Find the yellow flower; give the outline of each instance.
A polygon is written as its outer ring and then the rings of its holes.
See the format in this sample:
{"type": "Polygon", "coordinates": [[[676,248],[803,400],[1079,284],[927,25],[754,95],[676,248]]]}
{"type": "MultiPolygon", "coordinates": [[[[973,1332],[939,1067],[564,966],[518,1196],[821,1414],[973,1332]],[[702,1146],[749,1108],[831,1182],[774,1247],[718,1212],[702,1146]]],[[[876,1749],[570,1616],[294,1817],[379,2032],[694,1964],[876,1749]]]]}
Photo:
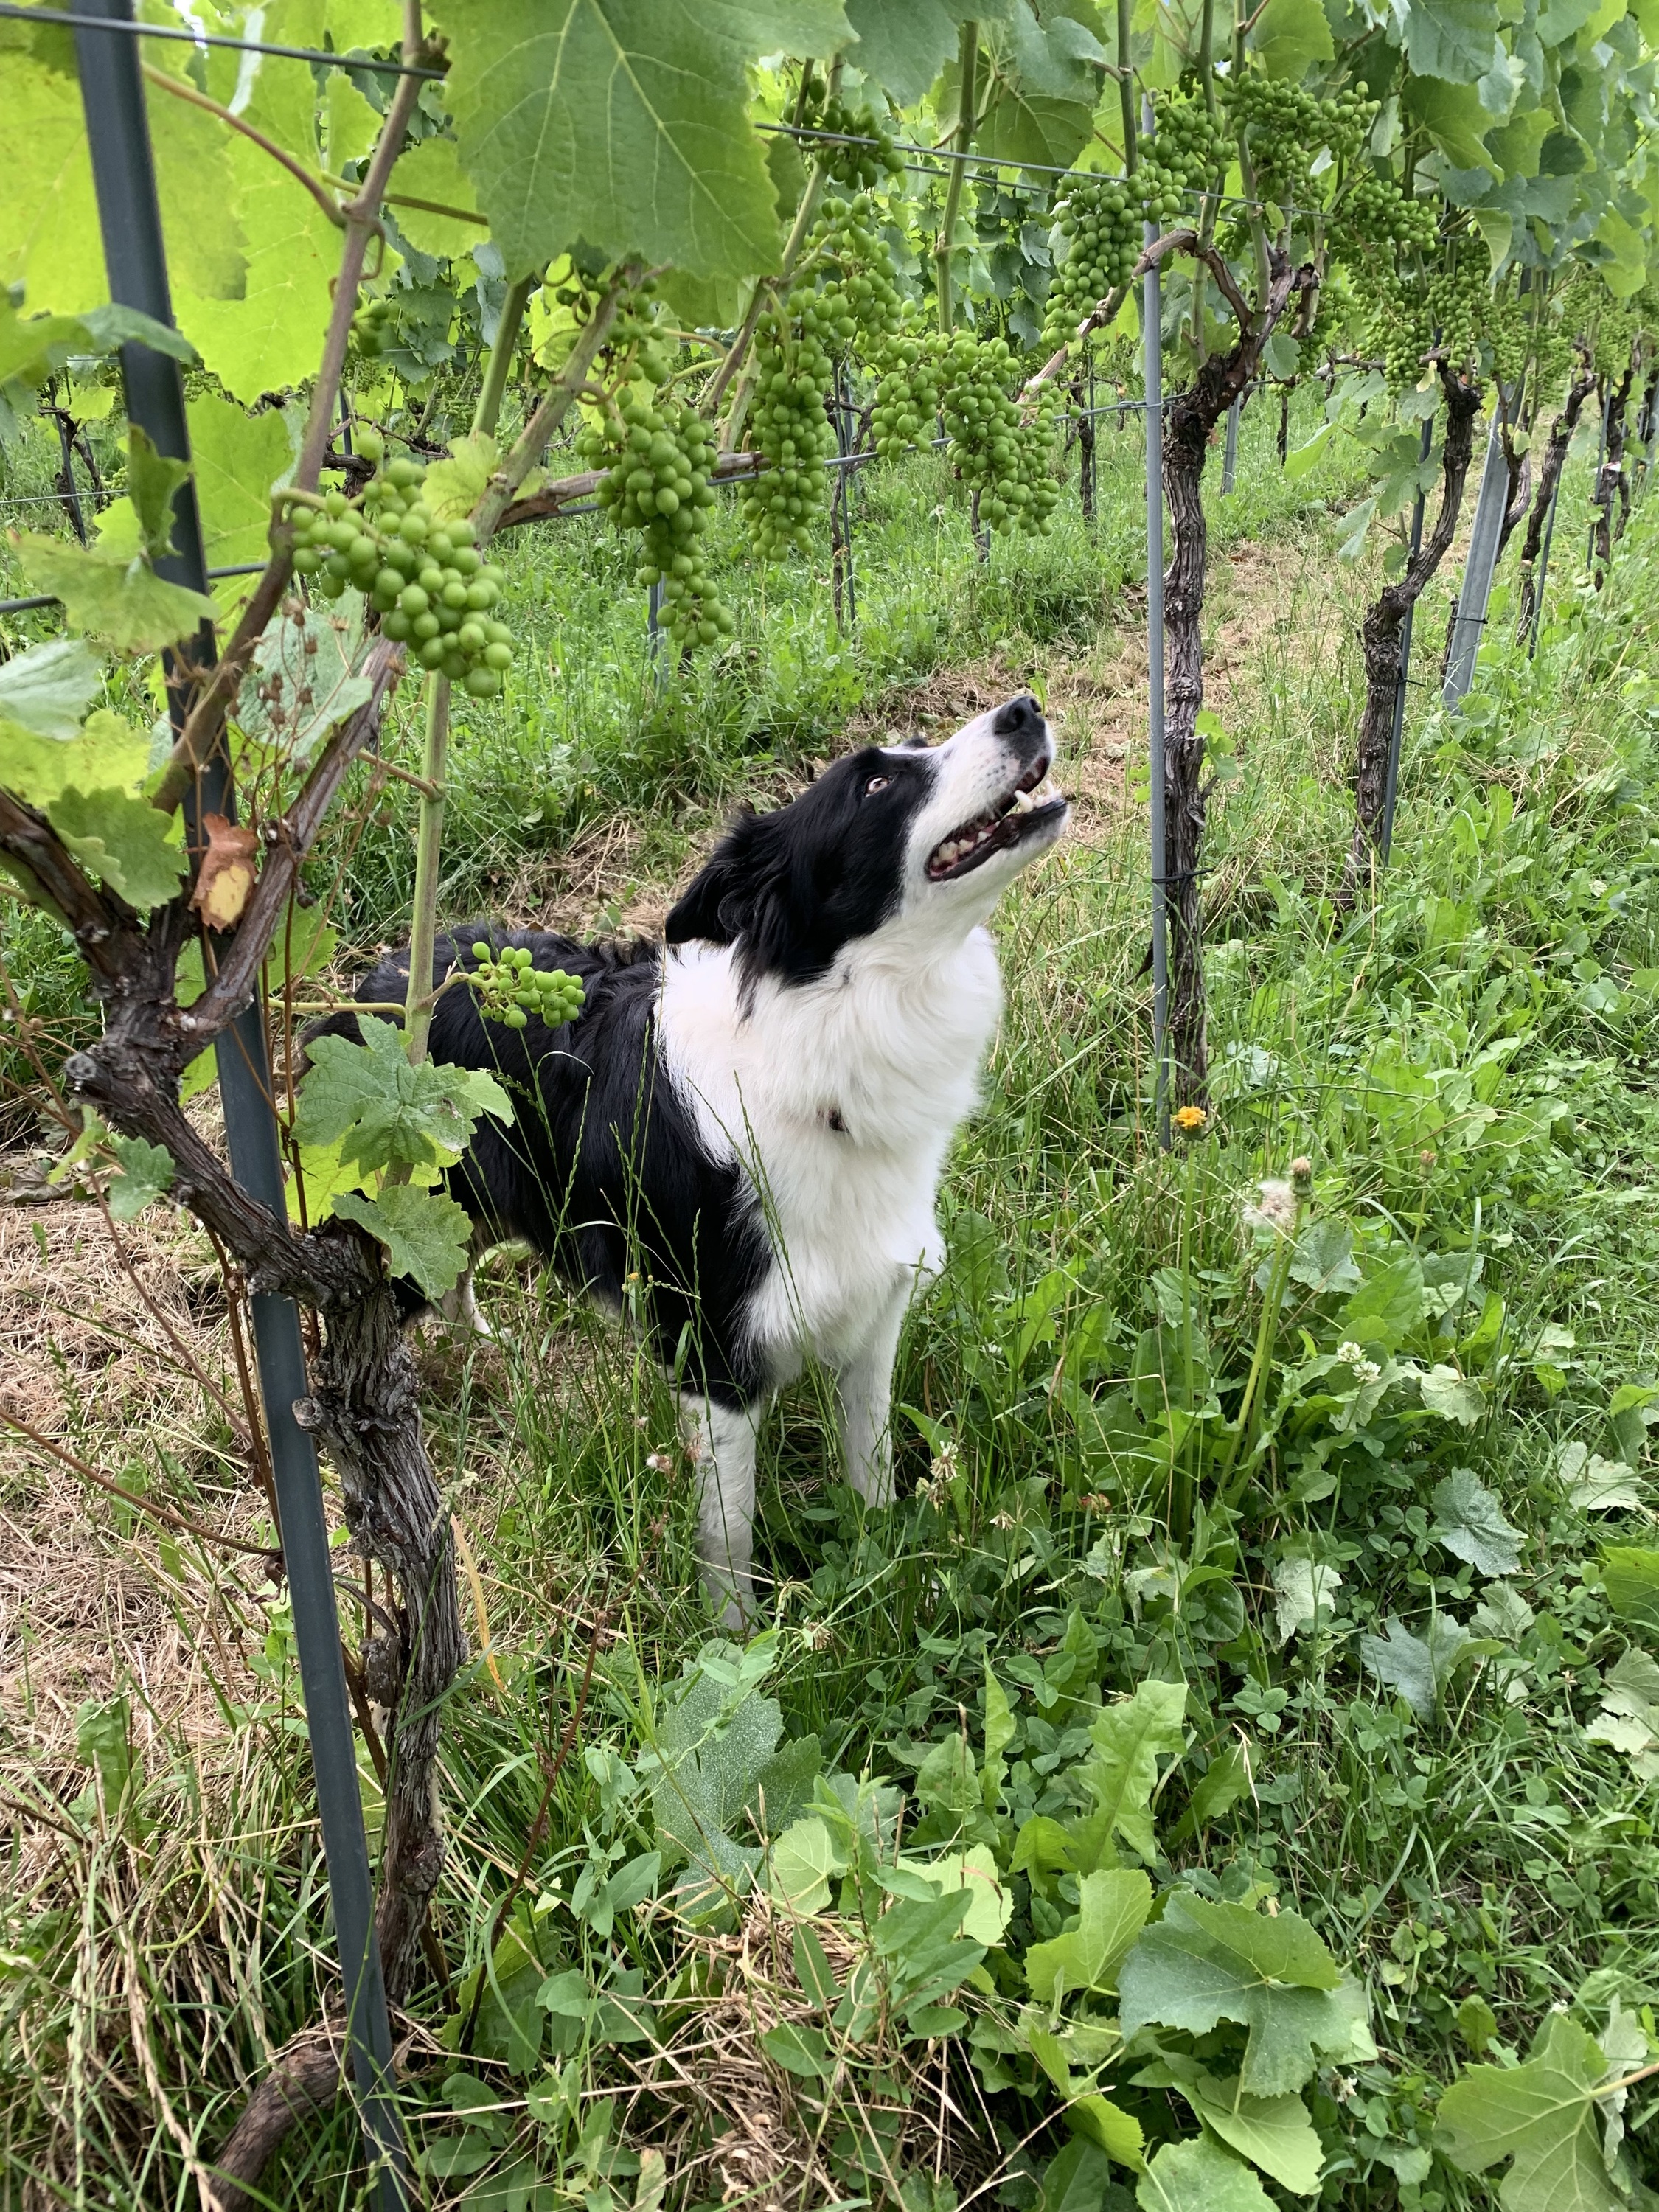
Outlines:
{"type": "Polygon", "coordinates": [[[1207,1115],[1204,1109],[1195,1105],[1188,1105],[1177,1109],[1171,1117],[1174,1127],[1182,1135],[1188,1137],[1197,1136],[1207,1124],[1207,1115]]]}

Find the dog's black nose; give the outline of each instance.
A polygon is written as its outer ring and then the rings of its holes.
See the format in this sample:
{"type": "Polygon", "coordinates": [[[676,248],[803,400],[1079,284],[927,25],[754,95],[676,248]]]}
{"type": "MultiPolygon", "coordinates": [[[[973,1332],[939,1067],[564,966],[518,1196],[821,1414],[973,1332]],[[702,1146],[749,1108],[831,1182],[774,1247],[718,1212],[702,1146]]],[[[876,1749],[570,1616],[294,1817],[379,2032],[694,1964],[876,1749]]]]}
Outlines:
{"type": "Polygon", "coordinates": [[[994,734],[1017,738],[1034,734],[1043,727],[1043,716],[1034,698],[1029,694],[1021,694],[1004,704],[997,710],[993,725],[994,734]]]}

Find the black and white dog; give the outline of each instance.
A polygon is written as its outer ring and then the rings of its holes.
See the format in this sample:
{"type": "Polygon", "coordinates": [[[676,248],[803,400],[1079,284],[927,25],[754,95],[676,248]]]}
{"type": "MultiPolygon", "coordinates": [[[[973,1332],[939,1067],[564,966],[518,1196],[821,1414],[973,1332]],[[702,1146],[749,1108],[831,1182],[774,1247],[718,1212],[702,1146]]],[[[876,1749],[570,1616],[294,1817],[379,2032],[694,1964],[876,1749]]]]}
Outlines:
{"type": "MultiPolygon", "coordinates": [[[[867,747],[837,761],[791,804],[739,818],[667,918],[665,945],[586,945],[549,933],[462,930],[438,945],[434,988],[482,934],[581,977],[586,1002],[573,1024],[514,1030],[482,1019],[473,993],[453,989],[436,1000],[429,1046],[434,1060],[495,1071],[515,1097],[514,1126],[483,1122],[448,1186],[475,1222],[474,1247],[523,1239],[607,1304],[621,1304],[630,1277],[658,1356],[675,1378],[699,1480],[698,1546],[705,1587],[732,1626],[749,1615],[757,1425],[769,1398],[812,1356],[835,1371],[848,1480],[872,1506],[891,1501],[890,1380],[906,1306],[942,1259],[934,1199],[951,1135],[969,1111],[1002,1001],[996,957],[984,922],[1014,877],[1060,836],[1067,802],[1045,787],[1054,750],[1044,716],[1029,696],[981,715],[939,746],[867,747]]],[[[380,1002],[404,994],[406,950],[364,977],[357,995],[380,1002]]],[[[471,1313],[470,1282],[453,1304],[471,1313]]]]}

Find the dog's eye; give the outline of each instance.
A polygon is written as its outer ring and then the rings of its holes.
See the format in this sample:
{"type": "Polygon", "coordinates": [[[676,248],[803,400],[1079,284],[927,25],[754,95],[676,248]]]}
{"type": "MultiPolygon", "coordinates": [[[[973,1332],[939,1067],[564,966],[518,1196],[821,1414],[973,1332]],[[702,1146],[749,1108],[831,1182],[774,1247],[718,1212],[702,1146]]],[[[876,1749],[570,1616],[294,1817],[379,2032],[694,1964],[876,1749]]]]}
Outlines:
{"type": "Polygon", "coordinates": [[[885,775],[878,775],[869,779],[864,788],[864,795],[867,796],[874,794],[887,787],[890,780],[885,775]]]}

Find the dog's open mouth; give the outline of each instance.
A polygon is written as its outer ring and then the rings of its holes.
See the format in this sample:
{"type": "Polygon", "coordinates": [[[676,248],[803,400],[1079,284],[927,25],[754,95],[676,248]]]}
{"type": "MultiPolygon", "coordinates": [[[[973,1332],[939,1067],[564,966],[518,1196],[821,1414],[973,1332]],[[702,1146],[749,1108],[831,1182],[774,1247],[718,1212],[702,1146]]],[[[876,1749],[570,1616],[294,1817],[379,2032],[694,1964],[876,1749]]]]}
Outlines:
{"type": "Polygon", "coordinates": [[[1012,849],[1039,827],[1051,824],[1066,809],[1067,801],[1050,781],[1048,763],[1035,763],[999,802],[947,837],[931,853],[926,868],[930,881],[945,882],[972,871],[996,853],[1012,849]]]}

